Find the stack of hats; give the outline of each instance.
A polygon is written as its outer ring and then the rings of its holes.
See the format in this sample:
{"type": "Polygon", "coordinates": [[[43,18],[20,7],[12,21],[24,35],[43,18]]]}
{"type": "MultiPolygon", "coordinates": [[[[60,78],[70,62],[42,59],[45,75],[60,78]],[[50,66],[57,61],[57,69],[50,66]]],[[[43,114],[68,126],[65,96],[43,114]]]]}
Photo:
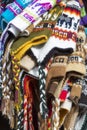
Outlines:
{"type": "Polygon", "coordinates": [[[63,130],[61,129],[68,130],[86,130],[87,112],[87,103],[86,99],[87,94],[86,90],[87,84],[87,46],[86,23],[83,21],[87,14],[84,1],[82,0],[24,0],[26,1],[20,0],[2,1],[1,5],[2,5],[0,21],[1,28],[0,47],[0,110],[3,116],[5,116],[9,121],[10,128],[16,130],[63,130]]]}

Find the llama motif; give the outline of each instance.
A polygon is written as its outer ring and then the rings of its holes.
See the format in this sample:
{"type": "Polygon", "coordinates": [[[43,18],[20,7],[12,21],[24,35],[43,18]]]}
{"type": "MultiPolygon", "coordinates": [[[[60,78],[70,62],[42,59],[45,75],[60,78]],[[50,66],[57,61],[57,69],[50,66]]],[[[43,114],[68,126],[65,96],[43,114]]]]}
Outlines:
{"type": "Polygon", "coordinates": [[[72,25],[72,19],[73,21],[74,17],[68,17],[68,15],[64,14],[63,14],[58,18],[57,23],[57,25],[62,26],[65,22],[65,28],[69,28],[70,29],[72,25]]]}

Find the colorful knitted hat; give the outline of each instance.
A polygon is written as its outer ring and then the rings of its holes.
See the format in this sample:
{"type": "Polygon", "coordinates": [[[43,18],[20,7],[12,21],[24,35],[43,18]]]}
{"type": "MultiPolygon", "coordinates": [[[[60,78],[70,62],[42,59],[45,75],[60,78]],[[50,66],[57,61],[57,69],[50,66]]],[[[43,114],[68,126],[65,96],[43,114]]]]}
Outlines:
{"type": "MultiPolygon", "coordinates": [[[[48,14],[43,20],[37,27],[33,29],[33,33],[32,31],[29,37],[22,37],[16,40],[13,44],[11,48],[12,51],[17,58],[18,59],[20,60],[24,55],[28,49],[29,50],[32,46],[35,46],[45,43],[48,39],[52,33],[52,29],[53,29],[55,24],[58,17],[62,12],[63,8],[62,7],[62,10],[60,6],[57,6],[55,7],[51,10],[50,10],[48,14]]],[[[36,49],[33,51],[38,52],[38,50],[36,49]]],[[[39,54],[35,55],[36,56],[39,54]]]]}
{"type": "Polygon", "coordinates": [[[21,13],[25,7],[29,5],[32,1],[32,0],[25,1],[21,0],[16,0],[8,6],[7,7],[5,11],[1,14],[1,27],[3,31],[7,25],[11,20],[15,18],[15,16],[21,13]]]}
{"type": "Polygon", "coordinates": [[[44,64],[48,61],[49,58],[50,60],[50,57],[56,54],[57,55],[61,55],[61,54],[63,55],[72,53],[76,48],[76,40],[78,27],[80,20],[80,7],[78,2],[73,0],[74,1],[71,1],[67,2],[66,6],[63,11],[61,16],[59,17],[55,26],[53,30],[52,36],[51,36],[47,42],[43,47],[41,50],[41,52],[44,52],[40,54],[39,61],[44,64]]]}
{"type": "Polygon", "coordinates": [[[19,30],[21,31],[19,32],[22,32],[28,27],[32,24],[30,23],[33,23],[41,16],[46,12],[55,6],[56,2],[56,0],[43,0],[45,1],[41,0],[34,0],[30,5],[26,7],[23,11],[12,20],[11,19],[10,24],[17,28],[19,30]]]}
{"type": "Polygon", "coordinates": [[[48,73],[46,79],[46,86],[48,86],[48,85],[51,80],[51,79],[60,77],[64,77],[66,73],[66,69],[68,57],[66,56],[56,56],[53,61],[53,62],[50,67],[48,71],[48,73]]]}

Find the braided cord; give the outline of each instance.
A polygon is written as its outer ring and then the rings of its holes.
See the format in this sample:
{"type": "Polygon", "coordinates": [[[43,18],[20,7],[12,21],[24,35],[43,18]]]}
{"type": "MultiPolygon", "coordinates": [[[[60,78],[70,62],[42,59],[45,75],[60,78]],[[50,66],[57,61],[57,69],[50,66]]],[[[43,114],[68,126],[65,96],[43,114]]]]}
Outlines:
{"type": "Polygon", "coordinates": [[[46,119],[48,115],[48,111],[46,99],[46,93],[45,89],[46,81],[45,77],[46,77],[47,72],[39,63],[39,84],[40,98],[40,113],[43,119],[46,119]]]}
{"type": "Polygon", "coordinates": [[[28,96],[24,95],[24,130],[28,130],[28,112],[27,114],[28,104],[27,97],[28,96]]]}
{"type": "Polygon", "coordinates": [[[52,129],[54,130],[58,130],[59,120],[59,102],[58,98],[54,98],[56,99],[52,102],[52,125],[53,123],[52,129]]]}
{"type": "Polygon", "coordinates": [[[38,65],[39,77],[39,84],[40,98],[40,113],[43,119],[46,119],[48,115],[48,111],[46,97],[46,93],[45,89],[46,83],[46,77],[51,64],[52,64],[53,58],[52,56],[44,68],[40,63],[39,61],[38,65]]]}
{"type": "Polygon", "coordinates": [[[10,106],[11,94],[11,90],[9,86],[8,82],[10,82],[9,77],[9,72],[8,74],[9,70],[11,73],[11,69],[10,66],[11,68],[10,63],[8,67],[7,64],[7,63],[11,62],[9,60],[9,53],[8,49],[9,51],[9,47],[7,44],[7,47],[5,51],[4,55],[2,59],[2,66],[3,64],[2,69],[2,97],[3,95],[2,100],[3,98],[5,105],[8,101],[9,105],[6,105],[6,106],[5,110],[7,111],[1,110],[5,112],[2,114],[6,115],[9,119],[11,119],[10,114],[10,106]]]}
{"type": "Polygon", "coordinates": [[[32,104],[33,106],[33,99],[32,86],[31,86],[34,81],[33,79],[28,76],[25,76],[24,85],[25,92],[25,96],[27,96],[27,107],[28,121],[28,129],[30,130],[34,130],[33,121],[32,108],[33,110],[32,104]]]}
{"type": "Polygon", "coordinates": [[[21,105],[21,101],[22,99],[20,89],[20,82],[19,78],[20,70],[20,66],[19,62],[14,55],[14,53],[11,53],[12,63],[12,65],[13,77],[15,84],[15,106],[18,111],[21,105]]]}
{"type": "Polygon", "coordinates": [[[2,69],[3,65],[2,61],[4,52],[4,46],[6,42],[6,41],[9,36],[8,32],[4,31],[0,38],[0,101],[2,97],[2,69]]]}
{"type": "Polygon", "coordinates": [[[24,124],[23,126],[24,120],[24,111],[23,107],[24,103],[22,101],[21,103],[21,107],[18,113],[17,122],[17,130],[24,130],[24,124]]]}

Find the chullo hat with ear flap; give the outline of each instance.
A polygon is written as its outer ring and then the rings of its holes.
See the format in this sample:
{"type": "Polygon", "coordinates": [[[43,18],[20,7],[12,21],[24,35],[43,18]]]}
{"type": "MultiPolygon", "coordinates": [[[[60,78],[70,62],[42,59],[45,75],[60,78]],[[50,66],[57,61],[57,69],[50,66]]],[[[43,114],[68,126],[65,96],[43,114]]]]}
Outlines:
{"type": "Polygon", "coordinates": [[[78,2],[73,0],[68,2],[67,2],[66,6],[63,11],[61,16],[58,19],[54,28],[51,36],[45,45],[42,47],[40,52],[44,52],[42,53],[40,53],[39,58],[38,58],[40,62],[42,62],[44,65],[48,60],[49,59],[54,55],[60,55],[71,54],[76,48],[76,43],[77,31],[80,20],[80,7],[78,2]]]}
{"type": "Polygon", "coordinates": [[[66,56],[56,56],[53,61],[53,62],[50,67],[49,66],[48,73],[46,79],[46,89],[49,84],[52,78],[53,79],[61,77],[64,77],[66,73],[66,69],[68,57],[66,56]]]}
{"type": "MultiPolygon", "coordinates": [[[[11,50],[14,54],[16,58],[17,56],[17,59],[21,60],[21,59],[28,50],[32,47],[36,46],[36,47],[40,45],[45,43],[45,41],[46,43],[48,39],[52,33],[52,29],[53,29],[58,18],[62,12],[63,10],[63,8],[57,5],[58,6],[56,6],[50,10],[45,14],[45,18],[43,14],[42,19],[42,21],[34,28],[29,36],[30,37],[22,37],[18,39],[15,40],[11,47],[11,50]]],[[[36,53],[35,57],[37,55],[36,53]]],[[[34,51],[36,52],[35,49],[34,51]]],[[[29,31],[28,29],[27,31],[29,31]]],[[[38,50],[39,52],[39,49],[38,50]]]]}

